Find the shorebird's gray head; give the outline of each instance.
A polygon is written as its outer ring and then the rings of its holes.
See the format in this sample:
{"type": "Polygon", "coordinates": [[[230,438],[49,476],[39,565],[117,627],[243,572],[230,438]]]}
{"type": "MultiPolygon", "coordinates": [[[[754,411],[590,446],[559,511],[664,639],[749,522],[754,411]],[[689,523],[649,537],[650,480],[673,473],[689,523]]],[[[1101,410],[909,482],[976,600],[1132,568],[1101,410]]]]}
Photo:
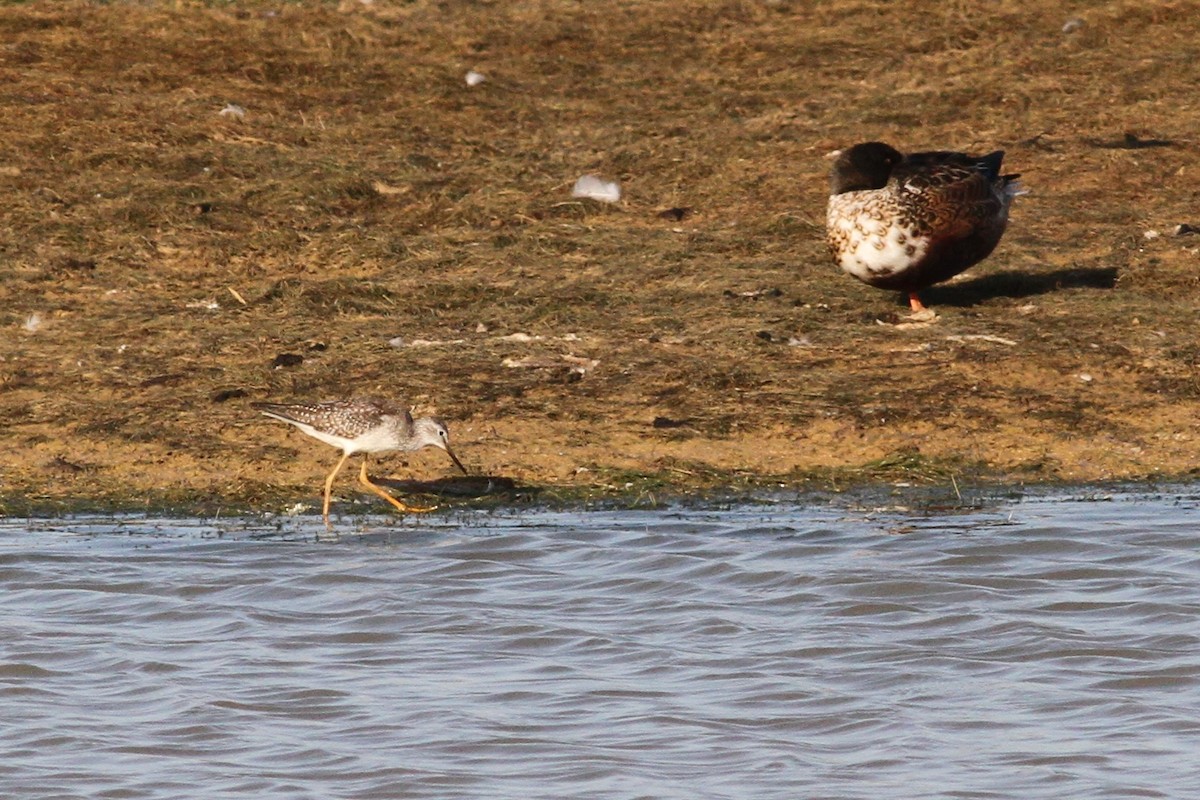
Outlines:
{"type": "Polygon", "coordinates": [[[456,456],[450,446],[448,427],[442,420],[430,417],[415,419],[413,427],[413,439],[419,448],[430,446],[444,449],[454,463],[464,474],[468,474],[466,469],[456,456]]]}

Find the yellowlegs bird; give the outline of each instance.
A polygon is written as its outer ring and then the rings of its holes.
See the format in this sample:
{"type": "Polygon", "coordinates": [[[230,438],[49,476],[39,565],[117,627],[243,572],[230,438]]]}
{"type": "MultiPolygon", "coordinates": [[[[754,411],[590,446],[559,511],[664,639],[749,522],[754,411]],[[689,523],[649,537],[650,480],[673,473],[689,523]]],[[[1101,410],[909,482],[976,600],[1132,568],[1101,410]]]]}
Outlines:
{"type": "Polygon", "coordinates": [[[977,157],[955,152],[922,152],[905,156],[885,143],[869,142],[852,146],[839,154],[833,166],[827,220],[827,240],[834,259],[847,273],[872,286],[906,292],[913,312],[927,311],[917,295],[920,290],[951,278],[990,255],[1006,228],[1011,201],[1022,192],[1015,175],[1000,175],[1003,150],[977,157]]]}
{"type": "Polygon", "coordinates": [[[359,481],[401,511],[419,513],[431,511],[436,507],[414,507],[399,501],[369,479],[367,471],[369,454],[393,451],[416,451],[429,446],[443,449],[458,468],[466,475],[467,471],[451,449],[447,427],[441,420],[429,417],[414,419],[407,409],[388,401],[364,398],[322,403],[251,403],[252,407],[273,418],[289,423],[308,435],[343,451],[342,457],[324,481],[323,517],[328,528],[331,489],[333,480],[350,456],[356,453],[364,454],[359,481]]]}

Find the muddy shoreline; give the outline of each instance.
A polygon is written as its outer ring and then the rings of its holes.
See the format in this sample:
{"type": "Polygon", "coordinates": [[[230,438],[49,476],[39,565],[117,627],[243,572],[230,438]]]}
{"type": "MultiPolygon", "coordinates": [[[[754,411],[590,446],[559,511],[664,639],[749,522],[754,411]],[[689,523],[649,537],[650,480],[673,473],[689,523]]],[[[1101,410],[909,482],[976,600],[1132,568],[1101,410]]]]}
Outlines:
{"type": "MultiPolygon", "coordinates": [[[[1200,80],[1200,20],[1184,6],[1105,2],[1064,31],[1063,11],[1001,1],[971,16],[926,13],[921,3],[773,3],[454,5],[377,3],[171,4],[25,3],[0,7],[2,108],[11,132],[0,149],[0,365],[0,514],[226,508],[270,513],[315,500],[336,452],[255,414],[248,403],[385,394],[448,420],[457,451],[474,473],[510,479],[543,501],[573,504],[855,488],[1075,485],[1185,481],[1194,476],[1200,392],[1200,245],[1175,227],[1194,219],[1200,112],[1185,101],[1200,80]],[[1026,185],[997,251],[968,273],[925,294],[938,319],[913,325],[899,297],[858,284],[831,265],[822,240],[829,151],[873,138],[907,149],[1007,150],[1005,163],[1026,185]],[[573,199],[569,189],[585,173],[621,182],[619,204],[573,199]],[[468,86],[468,69],[488,79],[468,86]]],[[[425,453],[379,459],[371,474],[387,481],[447,479],[445,459],[425,453]]],[[[336,491],[348,505],[361,497],[348,475],[336,491]]]]}

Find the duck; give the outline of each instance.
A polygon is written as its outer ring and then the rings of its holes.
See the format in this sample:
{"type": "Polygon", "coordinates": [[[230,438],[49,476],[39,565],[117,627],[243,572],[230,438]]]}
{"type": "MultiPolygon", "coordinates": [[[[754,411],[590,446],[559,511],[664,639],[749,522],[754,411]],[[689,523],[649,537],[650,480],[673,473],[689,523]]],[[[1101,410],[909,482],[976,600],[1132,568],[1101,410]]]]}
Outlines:
{"type": "Polygon", "coordinates": [[[1013,199],[1024,192],[1015,174],[1000,175],[1004,153],[1001,149],[979,157],[952,151],[917,152],[906,155],[884,142],[860,143],[839,152],[832,167],[827,222],[827,242],[834,261],[848,274],[873,287],[904,292],[914,314],[932,315],[919,298],[920,291],[963,272],[992,253],[1004,233],[1013,199]]]}

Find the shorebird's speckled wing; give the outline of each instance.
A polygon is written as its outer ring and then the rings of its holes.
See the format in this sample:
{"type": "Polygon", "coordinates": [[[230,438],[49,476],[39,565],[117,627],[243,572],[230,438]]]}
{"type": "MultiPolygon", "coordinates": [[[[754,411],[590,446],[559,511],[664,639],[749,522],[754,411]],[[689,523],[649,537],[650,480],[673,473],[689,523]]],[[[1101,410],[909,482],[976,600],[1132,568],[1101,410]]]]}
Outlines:
{"type": "Polygon", "coordinates": [[[408,410],[383,401],[366,398],[322,403],[296,404],[256,403],[254,407],[266,414],[288,422],[309,426],[315,430],[349,440],[353,440],[378,426],[388,417],[398,417],[402,428],[411,430],[413,420],[408,410]]]}

